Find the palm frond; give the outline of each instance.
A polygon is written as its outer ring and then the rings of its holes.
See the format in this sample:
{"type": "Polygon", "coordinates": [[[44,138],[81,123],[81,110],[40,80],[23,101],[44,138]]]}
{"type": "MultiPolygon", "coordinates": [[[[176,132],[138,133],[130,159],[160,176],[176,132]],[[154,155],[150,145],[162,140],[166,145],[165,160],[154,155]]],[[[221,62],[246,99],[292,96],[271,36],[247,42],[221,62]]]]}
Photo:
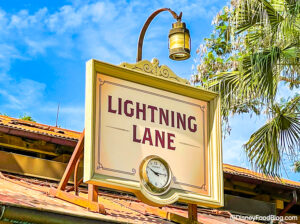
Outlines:
{"type": "Polygon", "coordinates": [[[272,29],[277,30],[277,29],[280,24],[284,19],[272,5],[266,0],[260,0],[264,6],[264,9],[267,15],[269,21],[272,28],[272,29]]]}
{"type": "Polygon", "coordinates": [[[245,1],[240,1],[236,9],[234,18],[235,18],[234,22],[236,26],[236,33],[238,34],[247,30],[254,26],[266,26],[268,23],[271,27],[271,29],[276,30],[280,24],[284,19],[284,17],[280,15],[276,9],[272,6],[269,1],[265,0],[255,0],[250,1],[244,0],[245,1]]]}
{"type": "Polygon", "coordinates": [[[299,16],[300,12],[300,1],[298,0],[285,0],[286,5],[289,13],[290,14],[294,17],[295,17],[299,16]]]}
{"type": "Polygon", "coordinates": [[[243,146],[248,157],[250,161],[254,166],[258,170],[266,174],[274,176],[278,176],[279,174],[282,158],[283,153],[287,153],[291,155],[295,153],[295,150],[300,150],[300,115],[297,111],[298,105],[299,107],[300,97],[298,96],[284,106],[281,106],[275,103],[271,109],[273,114],[273,118],[258,130],[252,134],[248,142],[243,146]]]}

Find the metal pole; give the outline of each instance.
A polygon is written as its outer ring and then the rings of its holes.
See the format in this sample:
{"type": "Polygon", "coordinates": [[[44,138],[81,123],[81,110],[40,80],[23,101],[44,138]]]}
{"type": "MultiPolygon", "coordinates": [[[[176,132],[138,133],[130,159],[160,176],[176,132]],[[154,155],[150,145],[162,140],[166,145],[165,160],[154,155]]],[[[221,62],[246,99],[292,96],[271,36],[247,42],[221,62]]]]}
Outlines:
{"type": "Polygon", "coordinates": [[[197,210],[197,205],[195,204],[188,204],[188,218],[190,223],[198,223],[197,210]]]}
{"type": "Polygon", "coordinates": [[[161,8],[152,13],[147,20],[144,25],[141,31],[138,42],[137,57],[136,61],[138,62],[142,60],[142,50],[144,37],[147,29],[150,24],[155,17],[156,16],[161,12],[165,11],[169,11],[176,20],[181,20],[182,14],[181,12],[179,15],[179,16],[173,11],[169,8],[161,8]]]}

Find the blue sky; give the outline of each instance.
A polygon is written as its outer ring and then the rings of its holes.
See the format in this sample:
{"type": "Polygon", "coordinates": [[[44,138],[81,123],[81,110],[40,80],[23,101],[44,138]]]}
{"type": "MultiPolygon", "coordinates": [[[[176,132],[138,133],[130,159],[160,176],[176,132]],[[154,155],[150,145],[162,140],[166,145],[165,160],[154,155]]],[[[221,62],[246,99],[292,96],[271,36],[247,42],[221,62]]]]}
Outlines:
{"type": "MultiPolygon", "coordinates": [[[[166,64],[179,76],[189,79],[193,72],[192,68],[197,59],[196,50],[203,41],[212,31],[211,20],[226,3],[222,0],[165,0],[141,1],[137,0],[127,1],[85,1],[77,0],[71,1],[43,0],[12,0],[0,2],[0,112],[16,118],[24,114],[31,116],[38,122],[55,126],[57,106],[60,103],[60,111],[58,123],[61,127],[81,131],[84,127],[85,62],[92,58],[115,64],[123,62],[135,63],[138,36],[141,29],[148,16],[157,9],[167,7],[178,13],[183,12],[182,20],[186,23],[191,34],[192,44],[192,55],[189,60],[178,62],[171,61],[168,57],[168,32],[174,20],[168,12],[163,12],[155,18],[149,27],[145,36],[143,51],[143,59],[150,60],[154,57],[158,58],[161,64],[166,64]]],[[[251,117],[248,114],[231,118],[232,134],[223,141],[223,148],[224,162],[245,167],[249,167],[241,146],[245,143],[253,131],[257,130],[264,122],[265,118],[251,117]]],[[[299,180],[300,176],[291,172],[291,167],[287,164],[286,169],[290,179],[299,180]]],[[[285,94],[286,89],[284,86],[281,94],[285,94]]]]}

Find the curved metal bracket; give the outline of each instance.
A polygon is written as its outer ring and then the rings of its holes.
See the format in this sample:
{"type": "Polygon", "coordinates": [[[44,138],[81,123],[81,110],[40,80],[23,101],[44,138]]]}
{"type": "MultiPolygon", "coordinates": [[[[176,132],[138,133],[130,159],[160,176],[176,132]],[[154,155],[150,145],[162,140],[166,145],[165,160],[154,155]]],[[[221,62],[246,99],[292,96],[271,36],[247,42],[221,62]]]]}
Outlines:
{"type": "Polygon", "coordinates": [[[180,21],[182,16],[182,11],[179,15],[179,16],[173,11],[169,8],[161,8],[152,13],[148,18],[143,27],[140,34],[138,42],[138,46],[137,57],[136,62],[138,62],[142,60],[142,52],[143,42],[146,31],[148,27],[152,21],[159,13],[165,11],[169,11],[172,15],[175,20],[180,21]]]}

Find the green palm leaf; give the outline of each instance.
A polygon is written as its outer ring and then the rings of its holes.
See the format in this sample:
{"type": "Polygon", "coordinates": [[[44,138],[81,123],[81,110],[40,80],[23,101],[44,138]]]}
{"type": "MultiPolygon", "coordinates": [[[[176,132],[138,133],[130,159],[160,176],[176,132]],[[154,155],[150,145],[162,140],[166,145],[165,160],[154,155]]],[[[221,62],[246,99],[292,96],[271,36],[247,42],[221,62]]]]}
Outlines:
{"type": "Polygon", "coordinates": [[[272,108],[271,107],[273,118],[269,121],[257,131],[251,135],[250,139],[244,146],[245,151],[250,161],[254,166],[257,169],[262,172],[276,177],[279,173],[283,152],[291,155],[295,154],[295,150],[298,151],[300,150],[300,115],[298,109],[300,101],[300,95],[293,100],[289,103],[284,106],[281,106],[275,103],[272,108]]]}

